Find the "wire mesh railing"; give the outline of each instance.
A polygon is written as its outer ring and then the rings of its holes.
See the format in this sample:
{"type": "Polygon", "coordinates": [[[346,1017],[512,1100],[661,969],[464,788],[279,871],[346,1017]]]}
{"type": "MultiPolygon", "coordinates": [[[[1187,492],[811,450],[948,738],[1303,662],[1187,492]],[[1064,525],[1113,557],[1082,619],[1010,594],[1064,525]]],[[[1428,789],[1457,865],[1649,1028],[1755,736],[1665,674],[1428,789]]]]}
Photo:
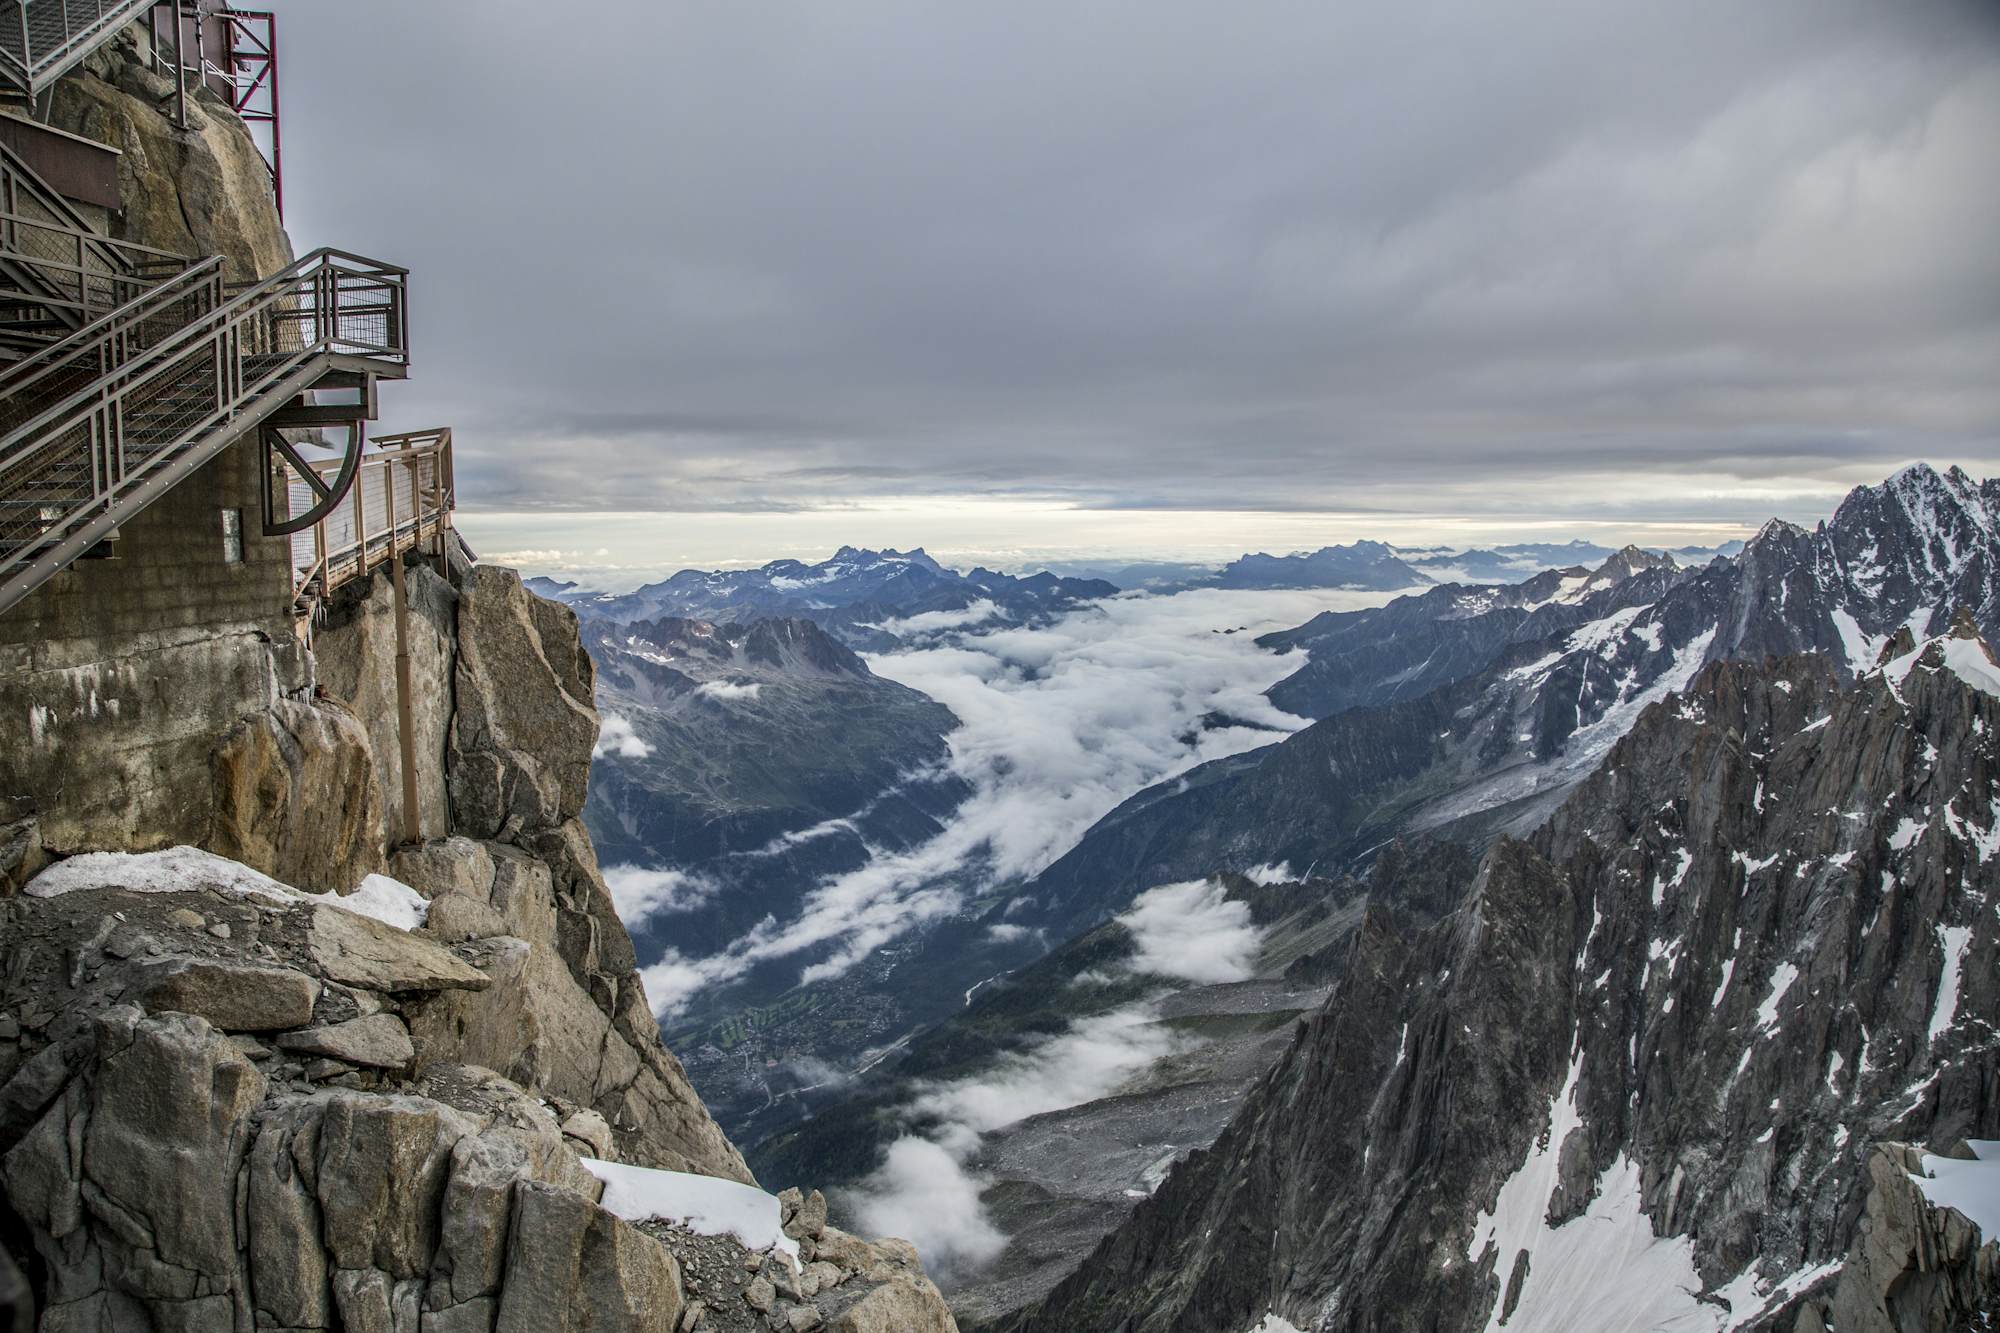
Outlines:
{"type": "MultiPolygon", "coordinates": [[[[294,599],[321,598],[345,582],[361,576],[425,542],[442,539],[455,504],[450,428],[376,437],[377,452],[364,455],[346,495],[329,515],[291,536],[294,599]]],[[[319,497],[308,483],[293,477],[287,486],[290,517],[308,513],[319,497]]],[[[341,468],[339,458],[313,465],[329,479],[341,468]]]]}
{"type": "Polygon", "coordinates": [[[339,251],[321,250],[191,320],[176,332],[119,360],[112,369],[0,435],[0,612],[116,527],[121,510],[137,511],[261,417],[312,385],[329,357],[354,359],[376,373],[407,368],[406,271],[339,251]]]}
{"type": "Polygon", "coordinates": [[[0,144],[0,304],[7,308],[6,326],[0,333],[19,332],[18,341],[65,334],[125,305],[147,289],[184,273],[198,262],[178,254],[101,235],[12,151],[0,144]]]}
{"type": "Polygon", "coordinates": [[[230,294],[221,277],[222,259],[216,256],[197,264],[63,339],[0,369],[0,432],[7,431],[35,416],[50,405],[84,389],[146,349],[159,344],[226,302],[230,294]]]}
{"type": "Polygon", "coordinates": [[[157,0],[15,0],[10,4],[0,4],[0,75],[30,94],[38,94],[126,24],[145,14],[157,0]]]}

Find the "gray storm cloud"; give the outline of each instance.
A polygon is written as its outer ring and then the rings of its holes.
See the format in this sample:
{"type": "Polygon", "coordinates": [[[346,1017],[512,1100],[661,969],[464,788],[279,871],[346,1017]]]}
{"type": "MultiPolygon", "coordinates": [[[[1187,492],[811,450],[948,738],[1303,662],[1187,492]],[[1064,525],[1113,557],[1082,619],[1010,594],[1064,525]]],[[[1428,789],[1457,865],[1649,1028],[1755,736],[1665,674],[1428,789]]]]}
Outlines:
{"type": "Polygon", "coordinates": [[[1551,489],[1576,512],[1615,513],[1672,500],[1696,509],[1735,489],[1868,479],[1918,454],[1988,470],[2000,459],[2000,173],[2000,21],[1986,0],[1528,3],[1075,3],[607,4],[283,0],[291,218],[298,239],[383,252],[414,267],[420,373],[397,407],[458,424],[465,492],[494,507],[779,508],[877,495],[1022,494],[1099,506],[1496,508],[1551,489]]]}

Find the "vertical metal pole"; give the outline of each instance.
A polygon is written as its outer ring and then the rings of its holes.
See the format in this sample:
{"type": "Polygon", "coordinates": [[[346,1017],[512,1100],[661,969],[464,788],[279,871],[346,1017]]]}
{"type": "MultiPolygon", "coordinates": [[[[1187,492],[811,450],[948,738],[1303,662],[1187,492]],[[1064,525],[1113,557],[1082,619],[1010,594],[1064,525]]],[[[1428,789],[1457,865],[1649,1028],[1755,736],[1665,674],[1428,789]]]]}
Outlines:
{"type": "Polygon", "coordinates": [[[396,657],[395,661],[402,788],[404,842],[415,843],[422,841],[421,814],[418,801],[411,659],[409,649],[409,613],[403,562],[400,554],[394,554],[393,536],[391,565],[396,625],[396,657]]]}
{"type": "Polygon", "coordinates": [[[177,90],[177,120],[179,128],[185,131],[188,127],[185,50],[185,29],[180,0],[176,0],[173,6],[174,56],[177,90]]]}
{"type": "Polygon", "coordinates": [[[267,16],[267,68],[270,90],[272,148],[272,169],[275,205],[281,223],[284,211],[278,43],[276,30],[277,15],[272,13],[267,16]]]}

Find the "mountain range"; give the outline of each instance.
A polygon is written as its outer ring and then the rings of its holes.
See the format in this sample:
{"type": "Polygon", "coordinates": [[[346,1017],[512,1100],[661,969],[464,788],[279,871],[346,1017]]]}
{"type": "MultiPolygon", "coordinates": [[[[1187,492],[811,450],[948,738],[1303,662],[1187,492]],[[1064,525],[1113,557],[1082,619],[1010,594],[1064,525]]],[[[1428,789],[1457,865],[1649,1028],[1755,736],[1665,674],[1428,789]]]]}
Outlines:
{"type": "Polygon", "coordinates": [[[1209,1150],[1191,1155],[1052,1294],[999,1325],[1010,1330],[1379,1329],[1934,1329],[1983,1327],[1995,1308],[2000,1169],[1992,1143],[2000,1009],[2000,877],[1992,859],[2000,837],[2000,669],[1969,616],[1929,643],[1902,631],[1856,686],[1827,654],[1707,665],[1677,696],[1650,706],[1574,794],[1525,840],[1499,839],[1458,911],[1416,932],[1372,907],[1356,930],[1339,983],[1209,1150]]]}
{"type": "Polygon", "coordinates": [[[1212,763],[1128,799],[1023,891],[1037,902],[1027,918],[1059,938],[1105,918],[1147,885],[1266,863],[1350,867],[1393,838],[1421,832],[1476,839],[1533,828],[1596,764],[1645,707],[1684,686],[1709,661],[1817,652],[1843,680],[1852,680],[1897,632],[1933,633],[1963,606],[1986,635],[2000,629],[2000,486],[1919,465],[1850,494],[1832,517],[1811,531],[1773,520],[1735,557],[1692,570],[1622,552],[1595,571],[1556,571],[1524,586],[1440,589],[1375,610],[1326,616],[1272,640],[1276,645],[1316,644],[1331,668],[1309,667],[1272,690],[1274,699],[1322,719],[1271,747],[1212,763]]]}
{"type": "Polygon", "coordinates": [[[809,620],[852,648],[889,651],[943,631],[994,620],[1033,623],[1120,590],[1101,580],[1062,578],[1046,572],[1021,577],[978,567],[964,574],[944,567],[920,548],[905,552],[844,547],[817,565],[785,558],[751,570],[717,571],[687,570],[624,594],[593,593],[550,582],[542,586],[587,619],[625,623],[673,618],[735,623],[782,617],[809,620]]]}
{"type": "MultiPolygon", "coordinates": [[[[1996,817],[1987,815],[1986,763],[1964,738],[1990,739],[1982,636],[1994,636],[2000,601],[2000,487],[1920,466],[1856,491],[1814,529],[1769,523],[1735,556],[1710,558],[1700,568],[1636,549],[1613,552],[1595,566],[1557,567],[1533,581],[1435,587],[1370,610],[1329,614],[1260,642],[1307,649],[1308,665],[1271,691],[1274,701],[1320,720],[1271,747],[1210,764],[1132,797],[986,919],[1067,942],[1018,973],[982,984],[962,1015],[912,1039],[874,1071],[865,1090],[815,1105],[815,1117],[751,1151],[766,1172],[856,1180],[909,1118],[921,1088],[1004,1069],[1093,1010],[1074,978],[1114,954],[1130,904],[1155,886],[1220,875],[1237,892],[1286,883],[1290,906],[1263,909],[1267,950],[1298,936],[1297,914],[1323,903],[1340,926],[1285,964],[1340,988],[1244,1102],[1243,1088],[1216,1089],[1209,1111],[1234,1115],[1211,1153],[1198,1114],[1158,1120],[1140,1109],[1189,1095],[1168,1062],[1069,1109],[1031,1118],[987,1141],[972,1162],[991,1182],[985,1201],[1010,1240],[985,1278],[958,1282],[954,1297],[969,1328],[1298,1329],[1484,1326],[1500,1300],[1546,1301],[1528,1235],[1560,1231],[1599,1200],[1623,1222],[1633,1252],[1645,1249],[1629,1220],[1643,1208],[1661,1234],[1696,1236],[1697,1277],[1678,1284],[1695,1290],[1735,1285],[1726,1297],[1741,1309],[1813,1293],[1835,1309],[1827,1278],[1854,1237],[1849,1221],[1880,1173],[1872,1146],[1857,1146],[1803,1206],[1789,1165],[1783,1190],[1745,1197],[1805,1209],[1818,1239],[1784,1243],[1759,1236],[1718,1248],[1705,1237],[1756,1229],[1711,1164],[1709,1231],[1662,1209],[1660,1168],[1645,1168],[1635,1196],[1610,1143],[1628,1131],[1609,1107],[1611,1086],[1630,1086],[1634,1053],[1594,1093],[1608,1127],[1562,1153],[1564,1195],[1457,1263],[1485,1277],[1419,1272],[1431,1251],[1408,1240],[1389,1243],[1416,1185],[1391,1182],[1339,1214],[1386,1238],[1351,1249],[1313,1220],[1335,1174],[1356,1169],[1314,1137],[1371,1115],[1445,1117],[1436,1077],[1386,1104],[1371,1081],[1349,1088],[1342,1052],[1358,1038],[1332,1017],[1365,977],[1374,1053],[1403,1025],[1378,1007],[1409,992],[1450,1009],[1451,975],[1493,1009],[1486,1024],[1585,1014],[1597,999],[1589,991],[1542,990],[1502,979],[1500,961],[1452,962],[1450,951],[1495,918],[1485,904],[1507,898],[1519,933],[1600,910],[1607,918],[1613,892],[1650,887],[1619,909],[1621,947],[1640,971],[1668,953],[1632,916],[1682,871],[1681,846],[1699,863],[1674,886],[1690,904],[1750,892],[1747,874],[1783,846],[1793,864],[1839,868],[1846,949],[1889,905],[1856,839],[1872,828],[1888,837],[1892,852],[1932,856],[1950,870],[1963,855],[1947,848],[1970,845],[1983,867],[1996,817]],[[1453,897],[1415,879],[1412,852],[1428,847],[1494,848],[1474,892],[1452,913],[1453,897]],[[1246,1252],[1232,1239],[1255,1231],[1291,1155],[1314,1154],[1317,1193],[1281,1205],[1290,1238],[1256,1240],[1246,1252]],[[1159,1177],[1140,1179],[1105,1137],[1144,1126],[1186,1161],[1159,1177]],[[1075,1240],[1102,1233],[1130,1202],[1160,1187],[1087,1261],[1043,1298],[1049,1280],[1078,1261],[1075,1240]],[[1621,856],[1670,825],[1688,840],[1613,874],[1621,856]],[[1926,765],[1959,746],[1950,786],[1927,785],[1926,765]],[[1371,1322],[1365,1312],[1409,1308],[1402,1322],[1371,1322]],[[1745,768],[1717,788],[1719,755],[1745,768]],[[1549,907],[1552,879],[1565,886],[1567,908],[1549,907]],[[1577,884],[1596,875],[1595,908],[1577,884]],[[1027,1239],[1048,1234],[1067,1238],[1063,1248],[1027,1239]],[[1078,1184],[1068,1193],[1057,1182],[1070,1172],[1078,1184]]],[[[1621,1013],[1650,1004],[1653,1020],[1620,1018],[1602,1042],[1650,1042],[1648,1023],[1737,1002],[1717,981],[1744,969],[1744,994],[1775,986],[1779,954],[1799,953],[1829,889],[1772,885],[1776,906],[1759,905],[1765,935],[1723,939],[1693,924],[1668,961],[1707,973],[1677,973],[1675,996],[1644,976],[1621,1013]]],[[[1969,911],[1933,885],[1909,899],[1921,912],[1904,926],[1876,984],[1934,1015],[1946,964],[1937,955],[1969,911]]],[[[1544,1061],[1529,1092],[1506,1053],[1477,1066],[1468,1118],[1568,1097],[1561,1068],[1544,1061]]],[[[1759,1143],[1802,1141],[1782,1110],[1795,1094],[1679,1164],[1685,1177],[1699,1160],[1759,1162],[1759,1143]]],[[[1441,1134],[1507,1139],[1497,1122],[1441,1120],[1382,1139],[1349,1138],[1370,1161],[1392,1138],[1397,1162],[1413,1171],[1437,1151],[1441,1134]]],[[[1466,1191],[1497,1185],[1507,1166],[1489,1153],[1465,1177],[1433,1165],[1418,1184],[1434,1193],[1452,1188],[1453,1227],[1500,1207],[1466,1191]]],[[[1990,1115],[1954,1092],[1950,1132],[1894,1132],[1967,1159],[1950,1134],[1993,1133],[1990,1115]]],[[[1603,986],[1595,932],[1570,940],[1569,971],[1531,970],[1537,985],[1579,970],[1603,986]]],[[[1888,1081],[1872,1080],[1855,1121],[1888,1116],[1888,1081]]],[[[1577,1320],[1520,1324],[1537,1328],[1621,1327],[1586,1301],[1577,1320]]],[[[1207,1032],[1221,1042],[1204,1068],[1271,1047],[1207,1032]]],[[[1814,1026],[1850,1025],[1829,979],[1814,1026]]],[[[1730,1058],[1769,1034],[1762,1004],[1730,1058]]],[[[1692,1094],[1673,1102],[1677,1123],[1692,1123],[1701,1101],[1692,1094]]],[[[1726,1103],[1734,1093],[1725,1070],[1702,1075],[1726,1103]]],[[[1853,1070],[1861,1056],[1845,1050],[1832,1063],[1853,1070]]]]}

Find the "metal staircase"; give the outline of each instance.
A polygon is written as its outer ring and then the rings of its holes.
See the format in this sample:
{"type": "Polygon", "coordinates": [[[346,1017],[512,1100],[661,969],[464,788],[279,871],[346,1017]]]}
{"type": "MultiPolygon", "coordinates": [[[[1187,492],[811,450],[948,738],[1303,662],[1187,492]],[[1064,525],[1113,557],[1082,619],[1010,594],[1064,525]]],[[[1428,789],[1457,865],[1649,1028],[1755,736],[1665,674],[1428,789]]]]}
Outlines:
{"type": "Polygon", "coordinates": [[[374,381],[403,378],[408,369],[406,270],[326,248],[236,292],[222,283],[217,258],[193,265],[46,349],[0,372],[0,614],[236,441],[267,422],[304,425],[372,416],[374,381]],[[320,389],[359,390],[362,405],[317,415],[309,395],[320,389]]]}
{"type": "Polygon", "coordinates": [[[124,26],[146,14],[158,0],[13,0],[0,3],[0,75],[34,99],[124,26]]]}
{"type": "Polygon", "coordinates": [[[17,357],[65,337],[93,320],[123,306],[153,286],[183,273],[194,262],[183,256],[102,236],[59,194],[49,187],[13,152],[0,143],[0,360],[17,357]]]}

